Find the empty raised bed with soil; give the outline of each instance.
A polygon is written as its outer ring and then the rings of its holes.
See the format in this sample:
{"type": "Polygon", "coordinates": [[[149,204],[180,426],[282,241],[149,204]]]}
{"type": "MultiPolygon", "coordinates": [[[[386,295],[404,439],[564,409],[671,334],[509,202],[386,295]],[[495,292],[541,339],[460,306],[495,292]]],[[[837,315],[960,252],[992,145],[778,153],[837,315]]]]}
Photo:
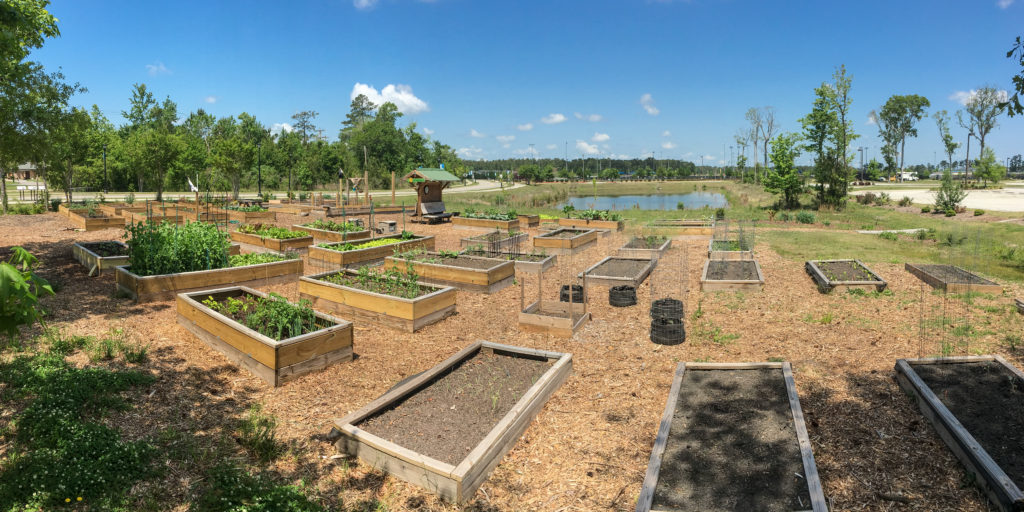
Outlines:
{"type": "Polygon", "coordinates": [[[569,228],[561,228],[544,234],[533,237],[533,244],[535,249],[557,254],[573,254],[587,249],[591,244],[597,240],[598,232],[594,230],[585,230],[569,228]]]}
{"type": "Polygon", "coordinates": [[[484,250],[464,250],[462,254],[473,256],[504,259],[514,261],[516,272],[537,273],[541,273],[552,267],[557,260],[557,256],[545,254],[529,253],[491,252],[484,250]]]}
{"type": "Polygon", "coordinates": [[[888,284],[859,260],[850,259],[848,260],[813,260],[805,263],[805,269],[815,282],[822,293],[829,293],[835,290],[841,290],[859,289],[867,291],[884,291],[888,284]]]}
{"type": "Polygon", "coordinates": [[[329,244],[331,247],[342,248],[346,243],[355,246],[375,240],[390,240],[394,242],[362,249],[353,249],[345,251],[341,251],[314,245],[309,248],[309,258],[320,263],[328,263],[344,267],[365,265],[380,262],[397,251],[403,252],[415,249],[433,250],[435,246],[435,240],[433,236],[421,236],[417,235],[409,239],[403,239],[401,235],[392,235],[365,240],[355,240],[348,242],[341,242],[329,244]]]}
{"type": "Polygon", "coordinates": [[[98,212],[93,216],[89,216],[87,210],[81,209],[73,209],[68,211],[68,217],[72,224],[77,228],[86,231],[94,231],[103,229],[118,228],[123,228],[125,225],[125,218],[116,216],[106,216],[98,212]]]}
{"type": "Polygon", "coordinates": [[[490,232],[460,239],[461,248],[466,249],[475,249],[479,247],[482,250],[490,252],[512,252],[522,244],[528,240],[529,236],[527,233],[513,233],[497,231],[490,232]]]}
{"type": "Polygon", "coordinates": [[[118,203],[109,203],[105,204],[100,204],[97,208],[107,216],[122,216],[123,212],[143,212],[146,210],[145,206],[140,206],[136,204],[118,203]]]}
{"type": "Polygon", "coordinates": [[[996,283],[953,265],[933,264],[917,264],[905,263],[905,269],[932,287],[950,293],[964,293],[971,292],[995,294],[1002,294],[1002,286],[996,283]]]}
{"type": "Polygon", "coordinates": [[[715,260],[749,260],[753,259],[753,252],[747,243],[736,240],[717,240],[713,239],[709,241],[708,252],[708,258],[715,260]]]}
{"type": "Polygon", "coordinates": [[[565,382],[572,370],[572,354],[542,351],[487,342],[476,342],[437,365],[392,389],[361,409],[335,422],[342,435],[337,444],[340,451],[457,504],[468,501],[523,433],[550,397],[565,382]]]}
{"type": "Polygon", "coordinates": [[[757,291],[763,289],[764,279],[759,264],[753,260],[706,260],[704,266],[701,277],[701,291],[757,291]]]}
{"type": "Polygon", "coordinates": [[[645,258],[655,260],[663,256],[667,250],[671,247],[671,241],[668,237],[662,236],[650,236],[646,237],[634,237],[626,244],[617,250],[617,256],[625,258],[645,258]]]}
{"type": "Polygon", "coordinates": [[[234,287],[179,294],[177,298],[177,319],[180,324],[210,346],[224,354],[228,359],[246,368],[272,386],[277,386],[305,374],[322,369],[332,364],[353,359],[353,323],[314,311],[316,322],[314,326],[308,326],[303,333],[277,340],[247,327],[237,318],[228,317],[202,303],[210,298],[220,302],[230,297],[236,299],[248,296],[267,298],[267,294],[245,287],[234,287]]]}
{"type": "Polygon", "coordinates": [[[1024,374],[1000,356],[974,356],[934,359],[899,359],[896,364],[897,379],[900,386],[915,397],[919,408],[969,473],[969,479],[974,481],[1001,510],[1017,512],[1024,510],[1024,422],[1024,374]]]}
{"type": "Polygon", "coordinates": [[[453,287],[463,290],[488,294],[496,292],[512,284],[515,273],[514,263],[508,260],[461,255],[454,257],[447,257],[431,251],[417,254],[386,257],[384,268],[393,268],[406,273],[410,262],[420,281],[425,283],[453,287]]]}
{"type": "Polygon", "coordinates": [[[627,285],[637,287],[649,276],[657,262],[648,258],[625,258],[608,256],[579,274],[579,277],[585,277],[588,286],[592,285],[611,286],[627,285]]]}
{"type": "Polygon", "coordinates": [[[162,275],[140,276],[132,273],[130,265],[116,267],[115,276],[118,291],[139,302],[146,302],[156,300],[170,300],[180,293],[233,285],[240,286],[262,286],[294,282],[303,272],[303,259],[296,258],[279,261],[245,266],[196,271],[162,275]]]}
{"type": "Polygon", "coordinates": [[[217,211],[226,215],[229,220],[238,222],[242,224],[263,223],[272,223],[276,222],[276,212],[268,210],[264,211],[243,211],[224,208],[217,211]]]}
{"type": "Polygon", "coordinates": [[[380,325],[410,332],[416,331],[456,313],[456,302],[457,290],[452,287],[420,285],[418,296],[411,298],[375,292],[362,287],[356,270],[341,270],[300,277],[299,282],[300,297],[311,301],[315,309],[328,311],[343,317],[369,321],[380,325]],[[328,281],[326,278],[339,279],[345,284],[328,281]]]}
{"type": "Polygon", "coordinates": [[[789,363],[682,363],[677,367],[636,507],[636,511],[803,511],[826,512],[827,508],[789,363]]]}
{"type": "Polygon", "coordinates": [[[591,314],[586,309],[586,305],[578,302],[569,302],[540,300],[529,305],[518,314],[518,326],[521,331],[530,332],[546,333],[561,337],[570,338],[591,319],[591,314]]]}
{"type": "Polygon", "coordinates": [[[520,223],[518,219],[509,220],[505,219],[490,219],[456,216],[451,218],[452,225],[458,228],[475,228],[498,229],[507,231],[514,228],[519,227],[520,223]]]}
{"type": "Polygon", "coordinates": [[[129,258],[127,245],[119,241],[100,241],[98,242],[78,242],[73,245],[72,252],[74,258],[89,270],[89,276],[100,275],[103,269],[112,269],[118,266],[127,265],[129,258]]]}

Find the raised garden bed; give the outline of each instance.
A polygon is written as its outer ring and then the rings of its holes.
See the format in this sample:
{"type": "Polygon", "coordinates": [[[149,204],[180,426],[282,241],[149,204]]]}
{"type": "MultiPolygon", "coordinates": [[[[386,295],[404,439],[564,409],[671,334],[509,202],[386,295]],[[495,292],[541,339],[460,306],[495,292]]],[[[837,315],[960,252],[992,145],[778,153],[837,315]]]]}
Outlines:
{"type": "Polygon", "coordinates": [[[763,288],[764,280],[759,264],[753,260],[707,260],[704,265],[701,277],[701,291],[758,291],[763,288]]]}
{"type": "Polygon", "coordinates": [[[460,254],[454,257],[443,256],[434,252],[418,252],[386,257],[384,268],[392,268],[406,273],[410,264],[421,282],[438,285],[455,287],[462,290],[489,294],[494,293],[512,284],[515,273],[514,262],[502,259],[479,257],[460,254]]]}
{"type": "Polygon", "coordinates": [[[556,254],[574,254],[587,248],[591,243],[595,242],[598,236],[598,232],[594,230],[587,230],[568,228],[561,228],[545,234],[539,235],[533,238],[534,248],[556,254]]]}
{"type": "Polygon", "coordinates": [[[763,510],[828,512],[789,362],[778,363],[680,363],[676,370],[636,507],[636,511],[763,510]]]}
{"type": "Polygon", "coordinates": [[[404,238],[400,235],[393,235],[367,240],[359,240],[326,244],[327,246],[314,245],[309,248],[309,255],[310,259],[342,266],[359,265],[364,265],[378,262],[398,251],[403,252],[415,249],[433,250],[435,246],[435,240],[433,236],[423,236],[415,235],[411,238],[404,238]],[[371,242],[384,244],[359,249],[353,247],[345,251],[346,246],[357,247],[371,242]],[[374,241],[390,241],[386,243],[374,241]]]}
{"type": "MultiPolygon", "coordinates": [[[[276,238],[272,236],[265,236],[258,233],[248,233],[240,231],[231,231],[230,236],[233,241],[244,243],[268,249],[279,252],[296,251],[307,248],[313,244],[314,237],[309,235],[304,231],[300,231],[306,236],[290,236],[287,238],[276,238]]],[[[289,233],[296,234],[300,232],[293,232],[280,228],[276,228],[266,232],[269,233],[279,232],[283,236],[289,233]]]]}
{"type": "Polygon", "coordinates": [[[412,298],[371,291],[360,285],[359,272],[352,270],[341,270],[300,277],[299,282],[300,297],[311,301],[315,309],[329,311],[344,317],[353,317],[409,332],[413,332],[455,314],[457,289],[450,287],[419,285],[420,293],[412,298]],[[345,284],[332,282],[332,278],[345,284]]]}
{"type": "Polygon", "coordinates": [[[490,252],[515,252],[515,249],[528,240],[529,235],[525,233],[515,233],[507,231],[494,231],[490,232],[460,239],[460,244],[463,249],[478,249],[490,252]]]}
{"type": "Polygon", "coordinates": [[[457,504],[468,501],[519,438],[555,391],[560,388],[572,371],[572,354],[542,351],[487,342],[476,342],[437,365],[394,388],[361,409],[335,422],[342,436],[337,443],[339,450],[375,467],[457,504]]]}
{"type": "Polygon", "coordinates": [[[1015,302],[1018,313],[1023,314],[1024,314],[1024,300],[1022,300],[1018,298],[1019,299],[1015,299],[1015,302]]]}
{"type": "Polygon", "coordinates": [[[620,220],[597,220],[573,218],[559,218],[557,222],[560,226],[567,227],[572,227],[593,230],[606,230],[621,231],[624,227],[624,221],[620,220]]]}
{"type": "Polygon", "coordinates": [[[144,205],[121,203],[108,203],[104,204],[100,204],[97,208],[107,216],[122,216],[122,212],[143,212],[147,209],[144,205]]]}
{"type": "Polygon", "coordinates": [[[140,276],[132,273],[130,265],[117,267],[115,276],[118,291],[139,302],[174,299],[175,294],[232,285],[241,286],[260,286],[293,282],[303,273],[303,259],[296,258],[273,262],[252,265],[160,275],[140,276]]]}
{"type": "Polygon", "coordinates": [[[371,233],[368,229],[363,229],[348,231],[339,231],[328,229],[322,229],[310,226],[310,222],[306,224],[297,224],[292,226],[293,229],[305,231],[311,234],[317,240],[321,240],[329,242],[342,242],[356,240],[363,240],[371,238],[371,233]]]}
{"type": "Polygon", "coordinates": [[[460,216],[456,216],[451,218],[453,226],[461,228],[477,228],[498,229],[507,231],[517,227],[521,224],[518,219],[508,220],[489,219],[479,218],[472,218],[460,216]]]}
{"type": "Polygon", "coordinates": [[[86,210],[69,210],[68,217],[72,224],[77,228],[86,231],[94,231],[103,229],[118,228],[123,228],[126,220],[122,217],[112,216],[106,216],[97,211],[93,216],[89,216],[86,210]]]}
{"type": "Polygon", "coordinates": [[[668,237],[662,236],[649,236],[645,237],[635,237],[617,251],[618,256],[624,258],[644,258],[656,260],[663,256],[671,246],[672,241],[668,237]]]}
{"type": "Polygon", "coordinates": [[[519,222],[519,226],[523,228],[528,228],[535,227],[539,226],[540,222],[540,216],[538,215],[519,214],[517,217],[519,222]]]}
{"type": "Polygon", "coordinates": [[[813,260],[805,263],[805,269],[815,282],[822,293],[829,293],[835,290],[861,289],[867,291],[884,291],[888,284],[859,260],[813,260]]]}
{"type": "Polygon", "coordinates": [[[904,391],[914,396],[922,413],[932,424],[943,440],[966,468],[969,480],[973,480],[1000,510],[1018,512],[1024,509],[1024,421],[1024,374],[998,355],[928,359],[899,359],[896,364],[897,381],[904,391]]]}
{"type": "Polygon", "coordinates": [[[473,250],[467,249],[462,252],[462,254],[481,257],[496,258],[514,261],[516,272],[539,273],[543,272],[554,266],[557,260],[557,256],[553,255],[533,253],[520,253],[498,252],[493,253],[485,250],[473,250]]]}
{"type": "Polygon", "coordinates": [[[571,337],[591,319],[591,314],[586,309],[586,305],[578,302],[568,302],[540,300],[529,305],[518,314],[518,326],[521,331],[545,333],[567,338],[571,337]]]}
{"type": "Polygon", "coordinates": [[[276,212],[268,210],[262,211],[247,211],[235,210],[224,208],[217,211],[226,215],[228,220],[238,222],[242,224],[263,223],[271,223],[276,222],[276,212]]]}
{"type": "Polygon", "coordinates": [[[657,262],[648,258],[625,258],[608,256],[579,274],[579,277],[585,278],[588,285],[615,286],[626,285],[637,287],[647,278],[657,262]]]}
{"type": "Polygon", "coordinates": [[[122,212],[123,220],[123,224],[135,224],[149,222],[159,223],[164,222],[169,222],[175,224],[183,224],[189,217],[182,215],[178,215],[176,209],[168,209],[166,215],[157,209],[153,209],[151,215],[147,215],[145,210],[140,212],[126,211],[122,212]]]}
{"type": "Polygon", "coordinates": [[[753,252],[745,242],[737,240],[717,240],[713,239],[709,241],[708,250],[708,258],[715,260],[749,260],[753,258],[753,252]]]}
{"type": "Polygon", "coordinates": [[[277,386],[305,374],[316,371],[341,361],[351,361],[353,357],[353,323],[311,310],[312,322],[303,322],[301,332],[292,332],[290,328],[279,340],[271,336],[273,329],[261,333],[243,324],[243,319],[229,313],[221,306],[218,311],[211,308],[210,303],[224,304],[229,299],[237,300],[268,299],[268,294],[242,286],[178,294],[177,299],[177,319],[180,324],[210,346],[224,354],[228,359],[245,368],[272,386],[277,386]]]}
{"type": "Polygon", "coordinates": [[[103,269],[111,269],[128,264],[128,247],[120,241],[100,241],[98,242],[78,242],[73,245],[72,252],[74,259],[90,270],[88,276],[100,275],[103,269]]]}
{"type": "Polygon", "coordinates": [[[950,293],[964,293],[971,292],[995,294],[1002,294],[1002,286],[996,283],[953,265],[929,264],[917,264],[905,263],[905,269],[932,287],[950,293]]]}

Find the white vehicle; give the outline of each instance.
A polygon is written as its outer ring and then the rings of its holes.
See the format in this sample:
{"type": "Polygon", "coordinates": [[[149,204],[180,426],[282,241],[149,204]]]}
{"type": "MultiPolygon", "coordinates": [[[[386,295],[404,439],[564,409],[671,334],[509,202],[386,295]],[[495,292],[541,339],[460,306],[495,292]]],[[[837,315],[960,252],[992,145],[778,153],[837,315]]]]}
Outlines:
{"type": "Polygon", "coordinates": [[[908,172],[902,172],[899,177],[900,181],[918,181],[919,179],[916,173],[908,172]]]}

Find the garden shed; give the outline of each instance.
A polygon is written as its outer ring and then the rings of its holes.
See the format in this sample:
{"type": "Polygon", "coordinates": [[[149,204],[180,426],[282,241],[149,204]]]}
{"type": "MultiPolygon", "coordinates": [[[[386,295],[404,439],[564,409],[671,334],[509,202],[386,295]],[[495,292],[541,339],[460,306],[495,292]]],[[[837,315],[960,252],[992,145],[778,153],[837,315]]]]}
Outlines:
{"type": "Polygon", "coordinates": [[[445,170],[436,168],[424,168],[420,167],[406,175],[403,179],[407,180],[417,191],[417,205],[412,217],[417,217],[430,223],[441,222],[448,219],[455,214],[446,212],[442,197],[442,192],[450,183],[459,181],[459,178],[445,170]]]}

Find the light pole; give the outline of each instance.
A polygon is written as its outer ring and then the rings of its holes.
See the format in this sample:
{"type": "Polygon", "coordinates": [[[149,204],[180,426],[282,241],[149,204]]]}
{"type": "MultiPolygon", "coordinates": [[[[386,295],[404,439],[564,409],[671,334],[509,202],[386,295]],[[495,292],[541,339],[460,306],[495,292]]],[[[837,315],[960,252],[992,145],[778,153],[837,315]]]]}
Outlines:
{"type": "Polygon", "coordinates": [[[861,162],[860,163],[860,181],[864,181],[864,147],[859,147],[858,150],[860,153],[861,162]]]}
{"type": "Polygon", "coordinates": [[[106,158],[107,145],[105,142],[103,145],[103,154],[104,176],[104,192],[105,194],[109,192],[109,184],[107,171],[106,158]]]}
{"type": "Polygon", "coordinates": [[[261,142],[257,142],[258,158],[258,198],[262,201],[261,175],[261,142]]]}

